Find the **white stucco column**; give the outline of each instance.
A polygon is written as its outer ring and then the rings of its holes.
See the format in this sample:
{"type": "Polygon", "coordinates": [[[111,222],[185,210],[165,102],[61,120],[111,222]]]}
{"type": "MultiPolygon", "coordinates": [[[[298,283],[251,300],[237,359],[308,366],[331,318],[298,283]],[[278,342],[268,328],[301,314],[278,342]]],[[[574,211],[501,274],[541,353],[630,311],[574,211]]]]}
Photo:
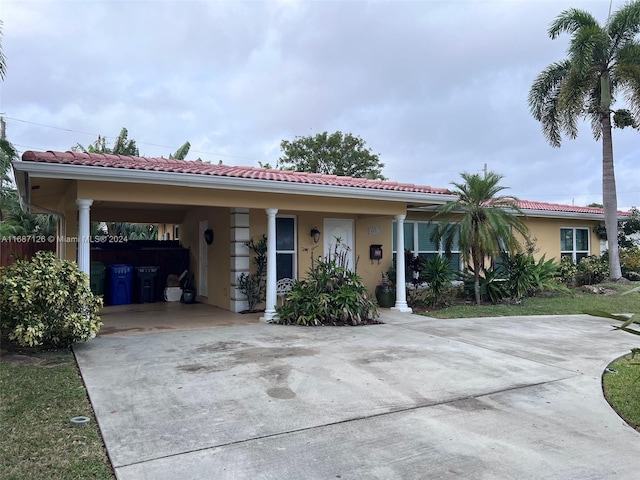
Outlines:
{"type": "Polygon", "coordinates": [[[402,312],[411,313],[412,309],[407,305],[406,298],[405,266],[404,243],[404,220],[407,215],[395,215],[396,225],[396,301],[395,306],[390,309],[402,312]]]}
{"type": "Polygon", "coordinates": [[[276,260],[276,215],[279,209],[271,209],[265,209],[268,217],[267,232],[267,272],[266,295],[266,306],[264,315],[260,320],[267,322],[273,322],[277,317],[275,308],[276,304],[276,285],[277,281],[276,260]]]}
{"type": "Polygon", "coordinates": [[[89,276],[90,274],[90,208],[93,202],[93,199],[77,199],[76,202],[79,208],[78,228],[77,257],[78,268],[89,276]]]}

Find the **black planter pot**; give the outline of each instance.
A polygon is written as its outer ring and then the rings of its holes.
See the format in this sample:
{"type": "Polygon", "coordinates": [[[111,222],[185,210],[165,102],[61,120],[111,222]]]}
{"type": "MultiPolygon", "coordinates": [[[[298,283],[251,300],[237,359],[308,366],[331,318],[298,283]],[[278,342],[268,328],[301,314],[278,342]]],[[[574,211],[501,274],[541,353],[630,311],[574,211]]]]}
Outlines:
{"type": "Polygon", "coordinates": [[[383,308],[390,308],[394,306],[396,298],[395,291],[393,287],[389,285],[378,285],[375,290],[375,293],[378,305],[383,308]]]}

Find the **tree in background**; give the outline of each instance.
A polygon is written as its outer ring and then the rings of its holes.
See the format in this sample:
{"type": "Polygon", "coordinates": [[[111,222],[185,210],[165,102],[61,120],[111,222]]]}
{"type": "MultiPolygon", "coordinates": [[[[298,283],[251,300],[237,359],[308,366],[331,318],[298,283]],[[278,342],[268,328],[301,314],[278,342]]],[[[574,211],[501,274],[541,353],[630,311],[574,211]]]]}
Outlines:
{"type": "Polygon", "coordinates": [[[438,223],[437,240],[443,240],[445,252],[450,252],[457,241],[465,264],[471,264],[474,277],[474,287],[476,303],[480,304],[481,297],[480,286],[480,273],[484,268],[487,258],[492,262],[498,259],[503,252],[515,253],[523,250],[514,232],[518,233],[526,240],[529,236],[528,229],[520,217],[524,215],[518,206],[516,197],[498,196],[499,193],[507,188],[499,185],[503,176],[493,172],[488,172],[485,177],[478,174],[461,173],[464,183],[451,182],[455,189],[451,192],[457,196],[457,200],[448,202],[440,207],[434,219],[444,219],[443,223],[438,223]],[[451,215],[456,215],[455,221],[450,220],[451,215]]]}
{"type": "Polygon", "coordinates": [[[312,136],[296,136],[293,141],[283,140],[280,145],[283,153],[277,163],[277,168],[294,171],[348,176],[357,178],[386,179],[382,174],[383,163],[381,163],[378,155],[371,152],[363,139],[350,133],[344,134],[340,131],[330,134],[326,132],[312,136]]]}
{"type": "Polygon", "coordinates": [[[134,139],[128,139],[128,130],[123,127],[116,139],[113,148],[108,148],[105,137],[99,135],[97,140],[86,148],[79,143],[72,147],[72,151],[81,151],[87,153],[98,153],[133,156],[139,156],[139,150],[134,139]]]}
{"type": "Polygon", "coordinates": [[[0,22],[0,80],[4,80],[6,73],[6,60],[4,55],[4,51],[2,47],[3,25],[3,23],[1,19],[0,22]]]}
{"type": "Polygon", "coordinates": [[[549,65],[535,80],[529,93],[528,102],[533,117],[541,123],[544,136],[553,147],[560,147],[563,134],[573,139],[577,137],[579,119],[590,119],[594,139],[603,141],[603,200],[606,230],[609,241],[609,276],[613,281],[622,277],[618,246],[617,200],[612,141],[612,113],[614,125],[620,128],[628,126],[637,127],[640,114],[640,44],[637,37],[640,30],[640,1],[632,1],[610,16],[602,27],[590,13],[574,8],[563,11],[551,24],[548,31],[550,37],[555,40],[563,33],[571,34],[567,59],[549,65]],[[625,97],[630,110],[624,109],[613,111],[610,106],[620,97],[625,97]]]}

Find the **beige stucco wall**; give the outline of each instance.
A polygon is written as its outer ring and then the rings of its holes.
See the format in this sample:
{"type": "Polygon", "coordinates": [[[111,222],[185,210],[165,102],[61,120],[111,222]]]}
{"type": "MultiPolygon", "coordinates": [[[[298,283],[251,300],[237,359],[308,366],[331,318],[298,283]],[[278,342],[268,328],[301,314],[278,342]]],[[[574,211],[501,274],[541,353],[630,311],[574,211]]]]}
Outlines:
{"type": "MultiPolygon", "coordinates": [[[[304,278],[311,267],[311,255],[316,258],[325,256],[323,232],[317,246],[313,242],[309,233],[315,225],[322,233],[324,218],[341,218],[354,220],[354,253],[357,260],[357,272],[372,293],[379,281],[382,273],[387,271],[392,262],[391,245],[391,237],[392,233],[391,222],[394,216],[338,214],[334,212],[299,212],[292,210],[279,210],[278,215],[295,217],[297,229],[297,279],[304,278]],[[382,245],[383,251],[383,258],[380,262],[369,260],[369,249],[372,244],[382,245]]],[[[256,240],[267,231],[267,216],[264,209],[251,209],[250,214],[250,224],[251,236],[256,240]]]]}
{"type": "Polygon", "coordinates": [[[205,302],[225,309],[229,309],[230,247],[230,213],[228,208],[212,207],[195,207],[186,213],[184,222],[180,227],[180,241],[183,247],[190,249],[190,270],[193,274],[196,287],[199,277],[200,252],[199,247],[199,222],[204,220],[208,221],[208,227],[214,231],[214,239],[211,245],[207,245],[207,260],[208,264],[207,281],[207,297],[199,299],[205,302]]]}
{"type": "Polygon", "coordinates": [[[589,228],[590,232],[590,251],[591,255],[600,255],[600,240],[595,232],[595,226],[600,222],[596,221],[592,221],[565,219],[558,219],[527,217],[525,221],[530,231],[530,237],[534,241],[536,250],[533,255],[538,259],[546,253],[546,259],[555,258],[558,262],[560,259],[560,229],[565,227],[570,228],[589,228]]]}

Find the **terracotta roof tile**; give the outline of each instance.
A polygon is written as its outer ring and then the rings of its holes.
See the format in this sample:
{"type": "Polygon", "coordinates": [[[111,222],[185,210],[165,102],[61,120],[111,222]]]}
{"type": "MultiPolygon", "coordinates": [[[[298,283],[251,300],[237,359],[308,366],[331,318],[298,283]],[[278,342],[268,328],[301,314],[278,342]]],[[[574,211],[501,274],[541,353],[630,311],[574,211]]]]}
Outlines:
{"type": "Polygon", "coordinates": [[[246,167],[212,164],[200,161],[193,161],[159,158],[137,157],[118,155],[77,152],[59,152],[49,151],[45,152],[25,151],[22,157],[23,161],[91,166],[100,167],[159,171],[252,179],[344,187],[438,194],[451,194],[448,189],[385,181],[309,173],[266,169],[254,167],[246,167]]]}
{"type": "MultiPolygon", "coordinates": [[[[95,154],[79,152],[59,152],[49,151],[45,152],[25,151],[22,157],[23,161],[78,165],[139,170],[149,170],[176,173],[182,173],[286,182],[380,190],[436,194],[452,194],[449,189],[403,183],[392,181],[374,180],[341,176],[248,167],[211,164],[206,162],[159,158],[137,157],[106,154],[95,154]]],[[[518,204],[523,211],[531,210],[570,213],[603,214],[603,208],[574,206],[522,200],[518,204]]]]}

